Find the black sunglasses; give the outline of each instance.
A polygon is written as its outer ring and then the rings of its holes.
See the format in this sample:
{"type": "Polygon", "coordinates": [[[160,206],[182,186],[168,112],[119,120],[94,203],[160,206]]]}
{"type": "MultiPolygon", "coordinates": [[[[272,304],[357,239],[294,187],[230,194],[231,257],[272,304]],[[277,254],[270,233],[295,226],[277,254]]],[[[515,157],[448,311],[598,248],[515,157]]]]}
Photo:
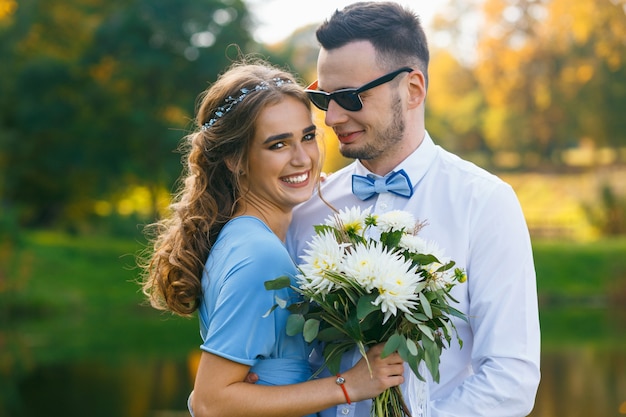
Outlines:
{"type": "Polygon", "coordinates": [[[404,67],[380,77],[366,84],[359,88],[347,88],[338,90],[331,93],[317,90],[317,80],[307,87],[305,91],[308,95],[311,102],[318,108],[324,111],[327,111],[331,99],[343,108],[349,111],[358,111],[362,109],[363,104],[359,95],[361,93],[390,81],[403,72],[412,72],[413,68],[404,67]]]}

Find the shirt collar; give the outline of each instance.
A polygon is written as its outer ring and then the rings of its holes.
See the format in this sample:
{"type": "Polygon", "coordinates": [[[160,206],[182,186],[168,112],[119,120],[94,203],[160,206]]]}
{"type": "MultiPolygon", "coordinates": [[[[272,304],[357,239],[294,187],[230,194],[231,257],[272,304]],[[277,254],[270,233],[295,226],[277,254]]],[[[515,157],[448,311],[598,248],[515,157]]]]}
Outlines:
{"type": "MultiPolygon", "coordinates": [[[[422,178],[425,175],[436,156],[436,146],[427,131],[425,131],[424,139],[418,148],[393,169],[393,172],[403,168],[408,175],[414,187],[422,178]]],[[[359,175],[365,175],[372,174],[358,159],[356,162],[355,173],[359,175]]]]}

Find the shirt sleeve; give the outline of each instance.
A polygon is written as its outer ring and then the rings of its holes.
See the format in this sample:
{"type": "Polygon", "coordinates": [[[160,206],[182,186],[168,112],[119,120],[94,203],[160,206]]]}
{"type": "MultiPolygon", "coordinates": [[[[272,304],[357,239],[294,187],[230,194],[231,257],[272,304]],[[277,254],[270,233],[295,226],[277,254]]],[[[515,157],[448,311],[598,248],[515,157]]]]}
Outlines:
{"type": "Polygon", "coordinates": [[[431,417],[476,416],[490,417],[525,416],[531,412],[539,382],[540,333],[538,313],[535,270],[528,230],[518,201],[512,189],[506,184],[500,184],[485,202],[482,213],[471,227],[470,255],[467,266],[470,303],[469,317],[474,339],[471,361],[473,374],[446,396],[431,402],[431,417]]]}

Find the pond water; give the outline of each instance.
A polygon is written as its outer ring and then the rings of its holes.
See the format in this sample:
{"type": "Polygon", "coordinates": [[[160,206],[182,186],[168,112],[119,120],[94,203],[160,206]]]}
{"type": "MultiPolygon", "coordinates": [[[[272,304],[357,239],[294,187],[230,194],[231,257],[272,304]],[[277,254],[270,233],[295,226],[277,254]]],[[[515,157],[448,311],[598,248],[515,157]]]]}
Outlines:
{"type": "MultiPolygon", "coordinates": [[[[37,362],[32,349],[29,354],[9,355],[7,350],[13,346],[7,333],[0,333],[0,349],[5,350],[0,357],[0,417],[85,417],[186,417],[186,399],[192,385],[194,364],[197,358],[196,350],[192,347],[187,357],[160,355],[119,354],[107,359],[87,359],[37,362]]],[[[532,417],[613,417],[626,416],[626,320],[626,310],[621,307],[618,311],[569,309],[563,310],[548,310],[541,314],[544,344],[542,356],[542,379],[532,417]]]]}

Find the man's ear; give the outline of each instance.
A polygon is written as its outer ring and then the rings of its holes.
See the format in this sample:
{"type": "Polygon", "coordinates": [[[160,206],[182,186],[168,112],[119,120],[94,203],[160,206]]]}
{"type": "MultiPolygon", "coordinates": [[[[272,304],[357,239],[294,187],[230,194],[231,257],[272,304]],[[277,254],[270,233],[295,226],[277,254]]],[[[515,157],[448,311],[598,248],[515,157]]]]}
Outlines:
{"type": "Polygon", "coordinates": [[[426,96],[426,83],[424,74],[418,70],[414,70],[413,72],[409,73],[408,78],[409,99],[408,101],[411,108],[417,107],[423,104],[425,100],[426,96]]]}

